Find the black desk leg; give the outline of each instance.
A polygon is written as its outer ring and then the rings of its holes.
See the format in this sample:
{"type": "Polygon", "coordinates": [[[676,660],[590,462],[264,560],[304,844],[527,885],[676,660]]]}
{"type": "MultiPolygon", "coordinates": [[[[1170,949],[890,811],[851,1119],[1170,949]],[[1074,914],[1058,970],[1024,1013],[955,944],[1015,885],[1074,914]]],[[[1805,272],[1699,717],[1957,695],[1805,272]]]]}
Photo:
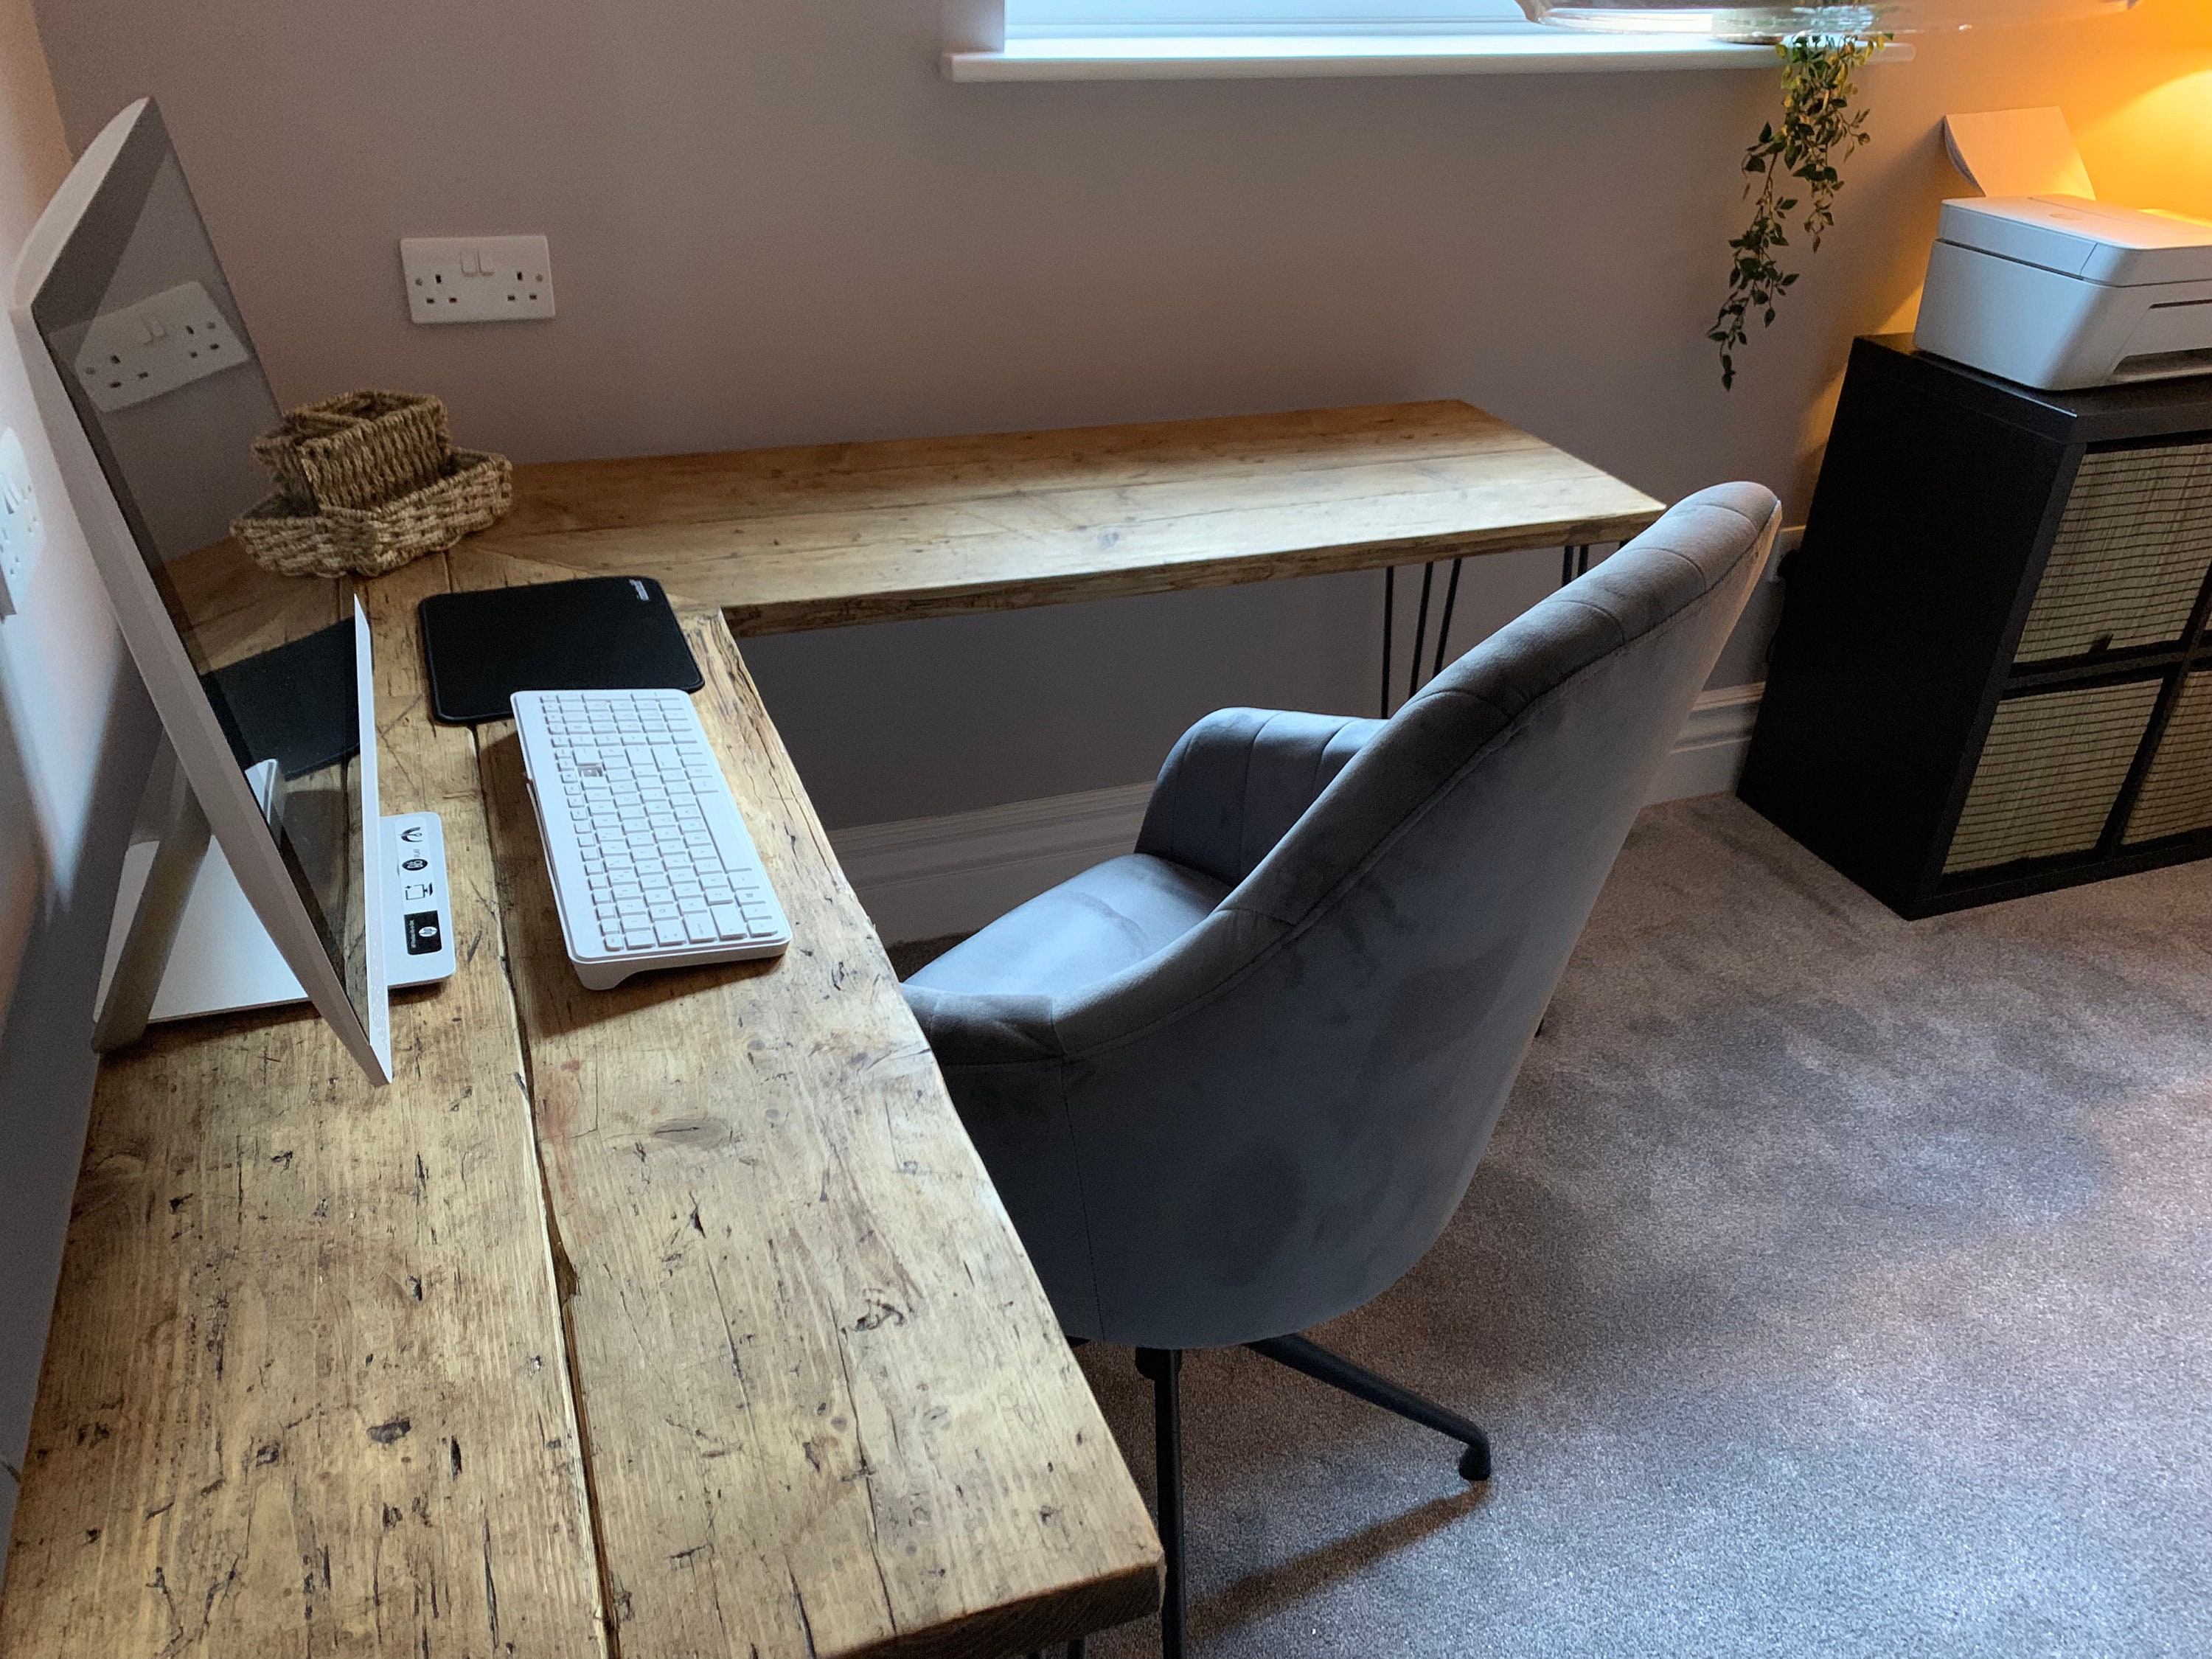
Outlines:
{"type": "Polygon", "coordinates": [[[1431,678],[1441,672],[1445,664],[1448,642],[1463,559],[1454,558],[1441,618],[1434,663],[1431,671],[1431,678]]]}
{"type": "Polygon", "coordinates": [[[1418,689],[1421,660],[1425,650],[1426,632],[1436,564],[1432,561],[1425,564],[1419,605],[1416,635],[1409,664],[1407,696],[1410,698],[1418,689]]]}
{"type": "Polygon", "coordinates": [[[1395,567],[1385,566],[1385,586],[1382,626],[1382,658],[1378,718],[1387,719],[1389,714],[1389,687],[1393,653],[1393,635],[1395,609],[1395,567]]]}

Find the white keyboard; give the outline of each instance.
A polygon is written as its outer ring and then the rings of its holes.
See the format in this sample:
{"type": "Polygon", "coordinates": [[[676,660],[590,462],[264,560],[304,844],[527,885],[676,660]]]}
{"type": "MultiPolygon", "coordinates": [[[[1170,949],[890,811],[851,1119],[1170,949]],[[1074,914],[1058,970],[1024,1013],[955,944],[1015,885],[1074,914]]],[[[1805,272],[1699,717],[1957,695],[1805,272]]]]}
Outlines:
{"type": "Polygon", "coordinates": [[[687,695],[673,690],[515,693],[512,703],[569,958],[586,988],[609,989],[638,971],[775,956],[790,944],[790,928],[687,695]]]}

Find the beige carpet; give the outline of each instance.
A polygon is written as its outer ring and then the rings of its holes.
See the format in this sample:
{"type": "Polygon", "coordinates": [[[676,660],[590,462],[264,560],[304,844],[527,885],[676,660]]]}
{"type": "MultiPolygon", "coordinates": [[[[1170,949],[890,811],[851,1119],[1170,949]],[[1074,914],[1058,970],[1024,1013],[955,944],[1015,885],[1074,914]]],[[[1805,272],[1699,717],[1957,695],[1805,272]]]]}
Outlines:
{"type": "Polygon", "coordinates": [[[957,933],[931,939],[890,945],[888,953],[893,969],[902,980],[908,978],[969,935],[957,933]]]}
{"type": "MultiPolygon", "coordinates": [[[[2187,866],[1919,923],[1903,923],[1729,797],[1710,797],[1647,811],[1615,871],[1465,1205],[1440,1243],[1404,1282],[1318,1337],[1478,1418],[1492,1432],[1498,1474],[1484,1492],[1463,1486],[1443,1441],[1238,1351],[1194,1356],[1185,1378],[1195,1650],[1212,1659],[1507,1656],[1961,1656],[2205,1659],[2212,1640],[2212,865],[2187,866]]],[[[1081,1359],[1141,1484],[1150,1486],[1149,1394],[1122,1350],[1090,1347],[1081,1359]]],[[[1149,1622],[1095,1638],[1094,1659],[1156,1651],[1149,1622]]]]}

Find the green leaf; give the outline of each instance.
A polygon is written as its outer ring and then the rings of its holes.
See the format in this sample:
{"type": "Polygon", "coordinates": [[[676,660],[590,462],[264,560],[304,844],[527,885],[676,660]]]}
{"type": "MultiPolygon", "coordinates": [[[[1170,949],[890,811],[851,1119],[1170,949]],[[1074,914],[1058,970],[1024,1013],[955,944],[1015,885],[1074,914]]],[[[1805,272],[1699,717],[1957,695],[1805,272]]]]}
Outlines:
{"type": "Polygon", "coordinates": [[[1769,326],[1776,317],[1774,301],[1796,283],[1797,273],[1783,271],[1772,252],[1789,246],[1784,221],[1797,213],[1811,251],[1818,252],[1825,231],[1834,224],[1833,204],[1842,183],[1838,161],[1868,143],[1864,112],[1852,108],[1856,92],[1854,76],[1889,37],[1806,34],[1778,41],[1783,106],[1782,123],[1765,122],[1743,158],[1744,196],[1753,199],[1751,222],[1743,234],[1727,243],[1732,255],[1729,291],[1706,338],[1719,345],[1723,388],[1732,388],[1735,370],[1731,348],[1746,341],[1745,318],[1756,308],[1769,326]],[[1804,196],[1780,196],[1776,185],[1784,176],[1805,185],[1804,196]]]}

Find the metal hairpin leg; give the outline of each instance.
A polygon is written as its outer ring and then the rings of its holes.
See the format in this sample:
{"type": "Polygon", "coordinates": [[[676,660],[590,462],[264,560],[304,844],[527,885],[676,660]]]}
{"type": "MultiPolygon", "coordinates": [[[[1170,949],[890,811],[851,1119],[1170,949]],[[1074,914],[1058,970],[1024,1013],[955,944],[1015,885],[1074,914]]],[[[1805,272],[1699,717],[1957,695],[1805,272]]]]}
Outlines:
{"type": "Polygon", "coordinates": [[[1418,689],[1421,660],[1425,649],[1426,631],[1436,564],[1431,561],[1425,565],[1418,614],[1416,635],[1410,659],[1406,695],[1410,698],[1418,689]]]}
{"type": "MultiPolygon", "coordinates": [[[[1394,665],[1395,569],[1385,566],[1382,664],[1377,716],[1388,719],[1391,713],[1391,678],[1394,665]]],[[[1436,561],[1425,564],[1413,651],[1409,661],[1406,695],[1410,698],[1421,685],[1422,659],[1426,650],[1426,634],[1436,570],[1436,561]]],[[[1444,666],[1464,556],[1453,559],[1439,620],[1438,634],[1429,673],[1431,679],[1444,666]]]]}
{"type": "Polygon", "coordinates": [[[1445,662],[1446,653],[1463,559],[1455,557],[1453,562],[1441,619],[1434,664],[1431,670],[1431,677],[1440,672],[1445,662]]]}
{"type": "Polygon", "coordinates": [[[1591,544],[1571,544],[1563,547],[1560,586],[1565,586],[1577,576],[1587,573],[1590,564],[1591,544]]]}
{"type": "Polygon", "coordinates": [[[1378,717],[1387,719],[1389,714],[1389,687],[1393,653],[1393,631],[1395,611],[1395,567],[1385,566],[1385,590],[1382,623],[1382,659],[1378,717]]]}

